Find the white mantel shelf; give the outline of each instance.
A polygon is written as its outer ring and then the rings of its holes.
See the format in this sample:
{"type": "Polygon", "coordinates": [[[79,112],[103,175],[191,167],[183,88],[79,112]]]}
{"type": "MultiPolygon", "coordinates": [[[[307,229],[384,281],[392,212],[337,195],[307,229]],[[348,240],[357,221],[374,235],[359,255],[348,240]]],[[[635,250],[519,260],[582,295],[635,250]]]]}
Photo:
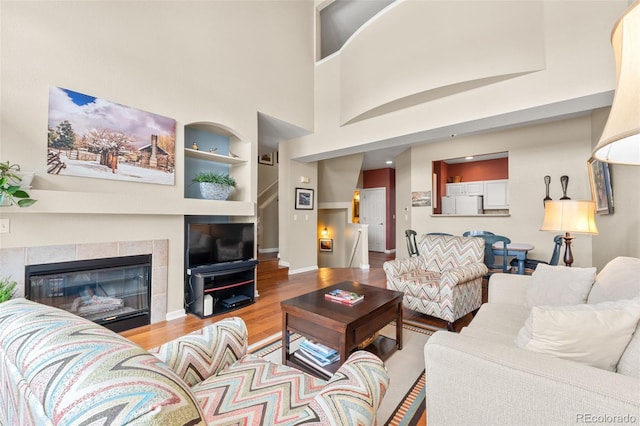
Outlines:
{"type": "Polygon", "coordinates": [[[106,193],[39,190],[29,190],[30,197],[39,201],[27,208],[20,208],[16,206],[0,207],[0,213],[73,214],[163,215],[206,215],[251,216],[255,215],[255,207],[253,202],[192,199],[184,199],[176,200],[136,193],[125,194],[121,193],[106,193]]]}

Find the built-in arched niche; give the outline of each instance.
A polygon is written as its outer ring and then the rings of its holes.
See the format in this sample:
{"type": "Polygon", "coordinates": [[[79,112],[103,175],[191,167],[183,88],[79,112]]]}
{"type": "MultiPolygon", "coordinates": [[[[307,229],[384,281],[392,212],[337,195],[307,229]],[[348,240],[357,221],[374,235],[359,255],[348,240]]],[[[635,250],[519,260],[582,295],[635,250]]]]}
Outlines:
{"type": "Polygon", "coordinates": [[[199,186],[192,181],[199,172],[206,172],[227,173],[235,179],[237,183],[235,189],[227,199],[231,201],[251,201],[250,195],[251,169],[251,143],[243,139],[232,130],[225,126],[209,122],[198,122],[185,125],[184,141],[185,145],[184,172],[184,198],[202,199],[199,186]]]}

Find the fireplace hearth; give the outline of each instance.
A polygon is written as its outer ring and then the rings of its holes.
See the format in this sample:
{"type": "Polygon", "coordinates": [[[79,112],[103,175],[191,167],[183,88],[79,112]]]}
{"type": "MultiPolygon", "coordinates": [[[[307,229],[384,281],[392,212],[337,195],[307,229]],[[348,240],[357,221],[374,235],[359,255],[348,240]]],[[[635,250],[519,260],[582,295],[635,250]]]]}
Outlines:
{"type": "Polygon", "coordinates": [[[62,309],[100,324],[114,331],[119,332],[144,325],[150,324],[151,266],[152,255],[135,255],[131,256],[81,260],[25,266],[25,297],[30,300],[62,309]]]}

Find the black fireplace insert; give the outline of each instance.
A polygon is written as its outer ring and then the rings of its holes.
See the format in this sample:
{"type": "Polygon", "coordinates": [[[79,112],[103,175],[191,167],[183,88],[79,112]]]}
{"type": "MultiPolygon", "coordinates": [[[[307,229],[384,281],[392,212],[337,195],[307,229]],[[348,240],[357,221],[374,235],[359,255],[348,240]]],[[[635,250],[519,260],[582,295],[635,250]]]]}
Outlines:
{"type": "Polygon", "coordinates": [[[26,265],[25,270],[25,292],[26,298],[33,301],[62,309],[95,322],[117,332],[145,325],[150,324],[151,260],[151,255],[136,255],[132,256],[94,259],[34,265],[26,265]]]}

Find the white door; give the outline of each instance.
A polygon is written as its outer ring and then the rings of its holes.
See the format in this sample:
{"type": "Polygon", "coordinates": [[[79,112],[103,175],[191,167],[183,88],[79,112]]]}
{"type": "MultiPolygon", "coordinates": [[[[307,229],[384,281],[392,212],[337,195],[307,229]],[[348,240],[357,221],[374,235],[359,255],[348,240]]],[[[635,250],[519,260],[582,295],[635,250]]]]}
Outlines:
{"type": "Polygon", "coordinates": [[[361,192],[361,223],[368,224],[369,234],[369,251],[384,252],[386,248],[386,188],[374,188],[372,189],[363,189],[361,192]]]}

